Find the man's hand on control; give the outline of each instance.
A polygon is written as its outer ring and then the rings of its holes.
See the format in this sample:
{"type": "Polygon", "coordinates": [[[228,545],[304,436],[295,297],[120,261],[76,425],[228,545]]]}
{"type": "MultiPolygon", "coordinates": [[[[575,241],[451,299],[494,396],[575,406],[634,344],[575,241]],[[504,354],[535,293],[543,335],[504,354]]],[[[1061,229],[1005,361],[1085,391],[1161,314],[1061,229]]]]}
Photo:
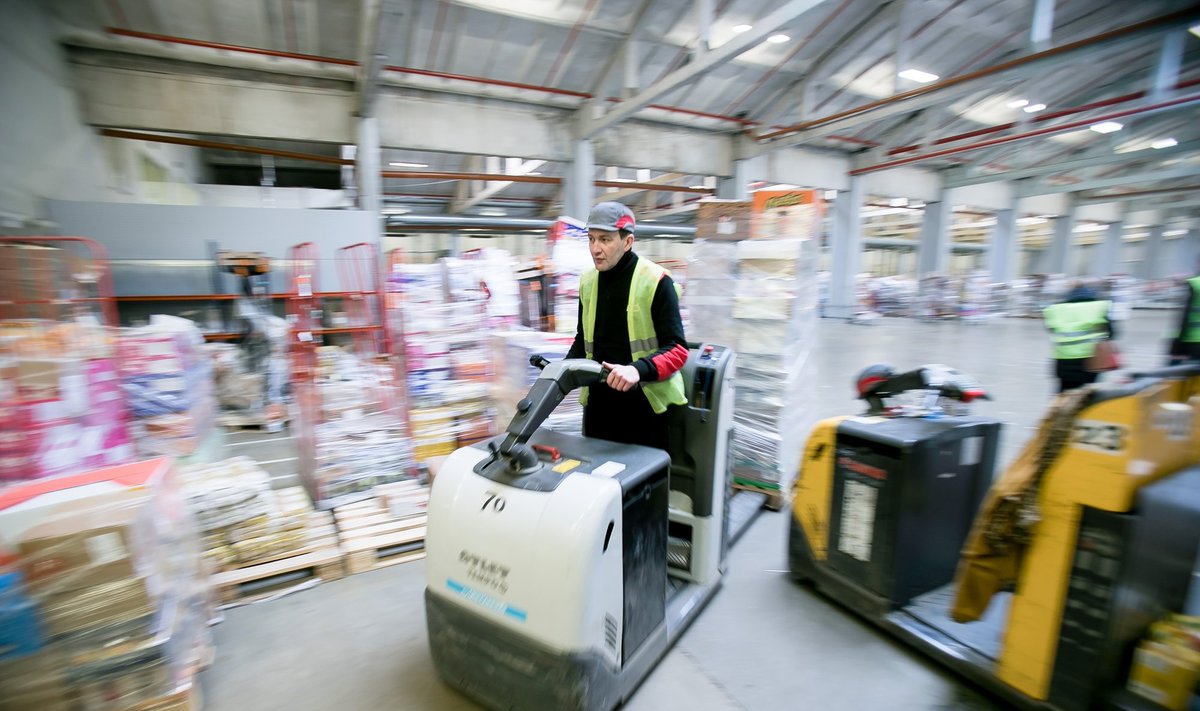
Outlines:
{"type": "Polygon", "coordinates": [[[626,392],[634,388],[640,380],[640,375],[635,367],[631,365],[615,365],[605,362],[601,364],[610,371],[606,382],[609,387],[620,392],[626,392]]]}

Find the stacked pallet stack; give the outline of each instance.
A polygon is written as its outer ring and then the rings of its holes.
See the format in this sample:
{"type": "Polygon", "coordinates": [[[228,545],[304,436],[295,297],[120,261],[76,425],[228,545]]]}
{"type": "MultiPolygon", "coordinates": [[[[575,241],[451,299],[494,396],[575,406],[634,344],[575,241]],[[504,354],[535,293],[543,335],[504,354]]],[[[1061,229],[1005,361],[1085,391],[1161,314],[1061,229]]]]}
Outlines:
{"type": "Polygon", "coordinates": [[[129,430],[129,414],[121,389],[113,330],[81,323],[58,323],[42,321],[0,321],[0,482],[60,475],[130,461],[135,453],[129,430]]]}
{"type": "Polygon", "coordinates": [[[732,347],[737,353],[737,382],[735,401],[734,475],[736,484],[779,495],[790,482],[798,466],[801,446],[813,416],[810,406],[815,379],[812,353],[815,340],[817,285],[815,276],[817,207],[809,190],[778,193],[757,192],[754,203],[727,201],[704,202],[700,207],[697,236],[688,268],[688,288],[684,295],[692,318],[687,335],[691,341],[710,341],[732,347]]]}
{"type": "Polygon", "coordinates": [[[181,474],[188,503],[201,531],[205,557],[216,571],[214,582],[220,602],[247,601],[270,591],[273,582],[284,577],[293,583],[298,572],[312,579],[330,580],[341,577],[341,555],[330,515],[313,511],[306,492],[297,487],[272,491],[268,474],[250,459],[239,457],[214,464],[189,466],[181,474]]]}
{"type": "Polygon", "coordinates": [[[156,315],[149,326],[122,331],[119,339],[121,382],[133,416],[133,432],[140,454],[148,456],[187,456],[193,454],[211,434],[215,415],[211,358],[203,351],[204,339],[194,323],[186,319],[156,315]]]}
{"type": "MultiPolygon", "coordinates": [[[[504,428],[516,412],[516,405],[527,393],[541,372],[529,363],[530,357],[537,355],[553,362],[565,358],[575,334],[562,334],[531,331],[508,331],[494,334],[492,340],[493,356],[496,373],[491,389],[492,398],[496,404],[498,426],[504,428]]],[[[573,392],[568,395],[543,424],[545,428],[579,435],[582,427],[582,408],[578,400],[578,393],[573,392]]]]}
{"type": "Polygon", "coordinates": [[[413,456],[413,448],[398,417],[384,412],[364,414],[352,412],[347,415],[321,423],[315,427],[315,468],[312,495],[320,508],[325,510],[370,497],[376,486],[413,479],[419,473],[413,456]]]}
{"type": "Polygon", "coordinates": [[[196,530],[179,497],[171,462],[160,459],[11,487],[0,498],[0,706],[9,711],[121,711],[195,708],[195,674],[212,659],[212,647],[207,625],[208,580],[200,560],[196,530]]]}
{"type": "Polygon", "coordinates": [[[425,556],[424,543],[429,489],[413,481],[377,486],[374,498],[338,507],[334,512],[348,574],[355,574],[421,558],[425,556]]]}
{"type": "Polygon", "coordinates": [[[415,458],[421,461],[448,454],[458,448],[493,435],[495,417],[489,398],[488,386],[492,372],[487,340],[480,337],[480,326],[490,320],[484,293],[449,287],[463,279],[453,272],[464,270],[463,264],[443,261],[433,265],[403,265],[404,295],[405,354],[408,370],[409,415],[415,458]]]}

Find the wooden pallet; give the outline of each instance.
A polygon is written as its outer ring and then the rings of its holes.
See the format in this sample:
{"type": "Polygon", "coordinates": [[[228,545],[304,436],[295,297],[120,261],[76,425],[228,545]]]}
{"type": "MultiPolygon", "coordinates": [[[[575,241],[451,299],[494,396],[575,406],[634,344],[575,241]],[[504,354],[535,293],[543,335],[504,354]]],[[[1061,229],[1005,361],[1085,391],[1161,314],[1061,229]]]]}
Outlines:
{"type": "Polygon", "coordinates": [[[781,490],[755,486],[747,484],[734,483],[732,487],[736,491],[745,491],[764,494],[768,497],[764,505],[769,511],[780,511],[786,506],[786,499],[781,490]]]}
{"type": "Polygon", "coordinates": [[[293,556],[270,562],[219,573],[212,579],[222,604],[236,602],[249,603],[269,597],[290,586],[309,580],[318,579],[324,581],[336,580],[344,577],[341,550],[337,547],[331,547],[304,554],[293,556]]]}
{"type": "Polygon", "coordinates": [[[308,537],[302,546],[256,561],[252,564],[224,570],[213,576],[213,584],[221,604],[236,602],[248,603],[271,596],[284,588],[312,579],[327,581],[339,579],[344,576],[341,552],[332,518],[327,512],[311,512],[309,516],[308,537]]]}
{"type": "Polygon", "coordinates": [[[332,516],[327,512],[311,512],[307,523],[305,540],[298,546],[292,549],[256,559],[245,563],[236,563],[225,566],[221,571],[230,571],[252,567],[337,546],[339,541],[332,516]]]}
{"type": "MultiPolygon", "coordinates": [[[[346,567],[347,574],[355,574],[423,558],[425,554],[424,545],[427,518],[422,508],[418,508],[419,512],[396,518],[381,504],[380,497],[339,507],[334,510],[346,567]]],[[[414,484],[409,495],[414,502],[422,503],[428,499],[428,490],[414,484]]],[[[392,488],[389,495],[404,497],[408,487],[392,488]]]]}

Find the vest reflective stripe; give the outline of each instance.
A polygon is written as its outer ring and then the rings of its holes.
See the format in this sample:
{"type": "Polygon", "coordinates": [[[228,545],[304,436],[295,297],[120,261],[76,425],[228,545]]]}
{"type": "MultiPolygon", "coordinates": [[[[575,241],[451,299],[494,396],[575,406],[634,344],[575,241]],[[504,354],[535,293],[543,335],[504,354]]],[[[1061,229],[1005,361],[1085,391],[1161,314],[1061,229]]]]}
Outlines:
{"type": "MultiPolygon", "coordinates": [[[[651,313],[651,305],[659,283],[663,277],[669,274],[664,268],[647,259],[639,258],[634,268],[627,305],[627,324],[633,361],[652,355],[658,348],[658,341],[651,313]]],[[[594,334],[597,298],[598,271],[593,269],[581,275],[580,288],[585,356],[589,359],[594,359],[594,334]]],[[[666,380],[641,383],[641,388],[655,413],[661,414],[671,405],[680,405],[686,402],[681,373],[677,372],[666,380]]],[[[588,398],[588,388],[581,388],[580,403],[586,406],[588,398]]]]}
{"type": "Polygon", "coordinates": [[[1180,339],[1186,343],[1200,343],[1200,276],[1191,278],[1188,282],[1192,290],[1192,302],[1187,325],[1185,331],[1180,335],[1180,339]]]}
{"type": "Polygon", "coordinates": [[[1104,324],[1111,306],[1109,301],[1084,302],[1056,304],[1046,308],[1044,312],[1045,323],[1053,331],[1055,342],[1055,358],[1061,360],[1090,358],[1094,353],[1096,344],[1107,336],[1104,324]]]}

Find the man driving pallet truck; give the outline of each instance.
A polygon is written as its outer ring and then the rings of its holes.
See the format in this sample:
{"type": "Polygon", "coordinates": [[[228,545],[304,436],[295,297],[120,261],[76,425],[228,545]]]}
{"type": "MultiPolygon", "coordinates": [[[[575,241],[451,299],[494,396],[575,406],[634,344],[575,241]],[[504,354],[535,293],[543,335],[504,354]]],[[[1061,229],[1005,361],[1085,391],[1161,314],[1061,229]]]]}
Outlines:
{"type": "Polygon", "coordinates": [[[1200,541],[1200,364],[1138,374],[1127,383],[1089,386],[1055,399],[1034,438],[988,491],[1000,423],[955,412],[979,390],[933,366],[897,375],[883,368],[868,369],[859,394],[871,404],[865,416],[833,418],[818,424],[809,440],[796,486],[788,550],[792,573],[945,664],[1022,706],[1078,711],[1095,708],[1140,708],[1123,690],[1135,644],[1154,620],[1183,609],[1200,541]],[[889,404],[911,390],[936,393],[939,403],[899,412],[889,404]]]}

